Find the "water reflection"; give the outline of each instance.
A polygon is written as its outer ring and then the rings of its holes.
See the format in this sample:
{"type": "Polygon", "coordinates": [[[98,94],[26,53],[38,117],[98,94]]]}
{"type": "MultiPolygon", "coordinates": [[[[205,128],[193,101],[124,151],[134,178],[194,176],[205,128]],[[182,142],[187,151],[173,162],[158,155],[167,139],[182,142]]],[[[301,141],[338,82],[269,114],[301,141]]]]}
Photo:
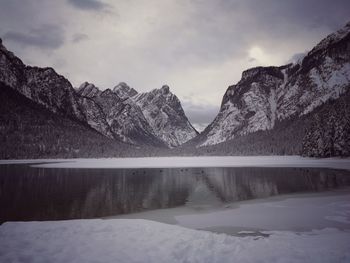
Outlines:
{"type": "Polygon", "coordinates": [[[51,220],[98,217],[129,213],[143,210],[174,207],[182,205],[197,206],[215,206],[227,202],[266,197],[274,195],[298,192],[315,191],[322,191],[350,185],[350,172],[326,169],[284,168],[232,168],[144,169],[55,169],[31,168],[26,165],[0,165],[0,222],[20,220],[51,220]]]}

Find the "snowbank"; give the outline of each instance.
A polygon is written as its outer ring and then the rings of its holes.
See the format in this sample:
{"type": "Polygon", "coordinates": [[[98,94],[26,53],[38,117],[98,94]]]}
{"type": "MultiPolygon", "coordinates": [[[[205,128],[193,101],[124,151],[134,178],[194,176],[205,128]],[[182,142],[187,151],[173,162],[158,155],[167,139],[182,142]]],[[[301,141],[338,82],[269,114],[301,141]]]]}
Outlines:
{"type": "Polygon", "coordinates": [[[0,226],[0,262],[112,262],[211,262],[319,262],[350,262],[350,232],[333,229],[326,229],[303,233],[281,232],[282,231],[266,232],[270,237],[235,237],[226,235],[188,229],[177,226],[170,225],[143,220],[125,220],[121,219],[107,220],[96,219],[92,220],[80,220],[47,222],[7,223],[0,226]]]}
{"type": "Polygon", "coordinates": [[[55,168],[158,168],[193,167],[320,167],[327,168],[346,169],[350,170],[350,159],[330,158],[319,159],[311,158],[306,158],[298,156],[231,156],[227,157],[158,157],[136,158],[115,158],[93,159],[53,159],[31,160],[0,160],[0,164],[39,163],[43,164],[32,165],[36,167],[55,168]]]}

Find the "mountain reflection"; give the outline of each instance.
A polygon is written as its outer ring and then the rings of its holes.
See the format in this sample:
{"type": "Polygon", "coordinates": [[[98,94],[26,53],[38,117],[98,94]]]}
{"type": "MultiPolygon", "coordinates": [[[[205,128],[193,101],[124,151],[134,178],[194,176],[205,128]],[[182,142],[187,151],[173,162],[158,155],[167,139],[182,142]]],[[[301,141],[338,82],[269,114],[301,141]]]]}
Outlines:
{"type": "Polygon", "coordinates": [[[56,169],[32,168],[26,165],[0,165],[0,222],[22,220],[53,220],[98,217],[121,214],[153,209],[168,208],[184,205],[191,206],[219,206],[223,203],[297,192],[323,191],[350,185],[350,179],[349,172],[327,169],[289,168],[190,168],[154,169],[56,169]]]}

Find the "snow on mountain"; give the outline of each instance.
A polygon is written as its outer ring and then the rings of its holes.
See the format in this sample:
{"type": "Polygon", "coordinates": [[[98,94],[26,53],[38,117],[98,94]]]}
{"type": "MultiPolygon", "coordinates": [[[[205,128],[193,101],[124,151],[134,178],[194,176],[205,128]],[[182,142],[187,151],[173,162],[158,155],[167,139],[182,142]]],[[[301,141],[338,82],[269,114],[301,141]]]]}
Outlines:
{"type": "Polygon", "coordinates": [[[100,91],[93,85],[88,83],[84,83],[79,87],[78,92],[74,90],[70,82],[62,76],[58,74],[51,68],[45,68],[31,67],[24,65],[22,61],[4,47],[0,41],[0,80],[14,89],[18,91],[33,101],[44,106],[51,111],[85,123],[102,134],[110,138],[115,138],[109,125],[106,120],[106,115],[103,110],[92,98],[99,95],[100,91]]]}
{"type": "Polygon", "coordinates": [[[0,81],[21,93],[31,100],[44,106],[52,112],[57,113],[85,122],[85,118],[79,107],[78,100],[74,89],[68,80],[55,72],[52,68],[42,68],[26,66],[22,61],[4,47],[0,39],[0,81]]]}
{"type": "Polygon", "coordinates": [[[208,138],[201,145],[207,145],[216,144],[232,138],[237,135],[243,135],[260,130],[265,130],[273,128],[276,118],[278,98],[280,94],[279,87],[283,86],[285,79],[283,71],[287,67],[258,67],[243,72],[241,81],[234,85],[229,87],[225,93],[219,113],[212,123],[204,130],[203,134],[208,138]]]}
{"type": "MultiPolygon", "coordinates": [[[[82,96],[86,96],[94,102],[100,108],[103,113],[104,114],[99,116],[104,120],[115,138],[127,143],[139,145],[145,145],[164,146],[163,142],[155,136],[152,129],[143,114],[139,106],[135,104],[135,102],[127,97],[127,91],[123,85],[123,92],[115,88],[114,91],[107,89],[102,91],[91,83],[84,82],[79,88],[78,93],[82,96]],[[124,96],[122,98],[118,95],[124,96]]],[[[87,108],[86,111],[92,111],[92,108],[87,108]]]]}
{"type": "Polygon", "coordinates": [[[193,127],[187,118],[185,114],[178,98],[172,93],[167,85],[165,85],[159,89],[155,89],[150,92],[142,93],[133,96],[132,99],[141,109],[145,117],[156,135],[161,139],[170,147],[175,147],[180,145],[197,136],[198,132],[193,127]]]}
{"type": "Polygon", "coordinates": [[[150,92],[142,93],[138,93],[135,89],[131,88],[125,83],[120,83],[112,90],[109,89],[102,91],[90,83],[85,82],[79,87],[78,92],[80,95],[90,98],[100,106],[104,113],[107,122],[115,138],[120,139],[125,142],[135,144],[150,144],[161,145],[165,144],[170,147],[175,147],[195,137],[197,133],[188,120],[177,97],[171,93],[168,86],[164,86],[160,89],[155,89],[150,92]]]}
{"type": "Polygon", "coordinates": [[[87,124],[102,134],[110,138],[114,138],[110,128],[105,119],[105,115],[101,108],[91,99],[99,89],[86,83],[79,88],[78,93],[74,90],[70,82],[65,78],[57,73],[51,68],[46,68],[32,67],[24,65],[22,61],[4,47],[0,41],[0,80],[14,89],[18,91],[33,101],[45,107],[54,113],[60,114],[87,124]],[[83,94],[79,95],[79,90],[84,90],[83,94]]]}
{"type": "Polygon", "coordinates": [[[103,92],[93,84],[86,82],[81,85],[78,89],[74,90],[70,82],[51,68],[45,68],[31,67],[24,65],[22,61],[4,47],[0,39],[0,81],[18,91],[33,101],[42,105],[51,111],[71,118],[87,124],[107,137],[119,139],[125,142],[140,145],[167,146],[174,147],[183,143],[197,135],[184,113],[180,103],[176,96],[171,93],[167,87],[147,93],[138,94],[136,90],[121,82],[112,90],[108,89],[103,92]]]}
{"type": "Polygon", "coordinates": [[[237,84],[229,87],[224,95],[220,111],[215,119],[203,132],[199,141],[199,146],[211,145],[226,141],[238,136],[261,130],[273,129],[276,121],[280,121],[296,116],[301,116],[311,112],[317,107],[331,99],[336,99],[345,93],[350,83],[350,23],[339,31],[330,35],[323,40],[314,48],[299,62],[279,67],[258,67],[244,71],[241,79],[237,84]]]}

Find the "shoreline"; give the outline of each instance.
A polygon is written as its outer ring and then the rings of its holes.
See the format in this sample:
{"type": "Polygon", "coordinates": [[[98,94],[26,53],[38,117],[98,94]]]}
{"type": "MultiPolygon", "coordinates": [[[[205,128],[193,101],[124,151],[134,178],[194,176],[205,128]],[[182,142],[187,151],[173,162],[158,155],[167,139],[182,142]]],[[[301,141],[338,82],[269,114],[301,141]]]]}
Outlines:
{"type": "Polygon", "coordinates": [[[200,156],[196,157],[159,157],[115,158],[90,158],[68,159],[35,159],[13,160],[0,160],[0,165],[5,164],[29,164],[33,167],[46,168],[102,168],[106,169],[119,168],[170,168],[225,167],[289,167],[312,168],[326,168],[350,170],[350,158],[313,158],[297,156],[209,156],[200,156]]]}

